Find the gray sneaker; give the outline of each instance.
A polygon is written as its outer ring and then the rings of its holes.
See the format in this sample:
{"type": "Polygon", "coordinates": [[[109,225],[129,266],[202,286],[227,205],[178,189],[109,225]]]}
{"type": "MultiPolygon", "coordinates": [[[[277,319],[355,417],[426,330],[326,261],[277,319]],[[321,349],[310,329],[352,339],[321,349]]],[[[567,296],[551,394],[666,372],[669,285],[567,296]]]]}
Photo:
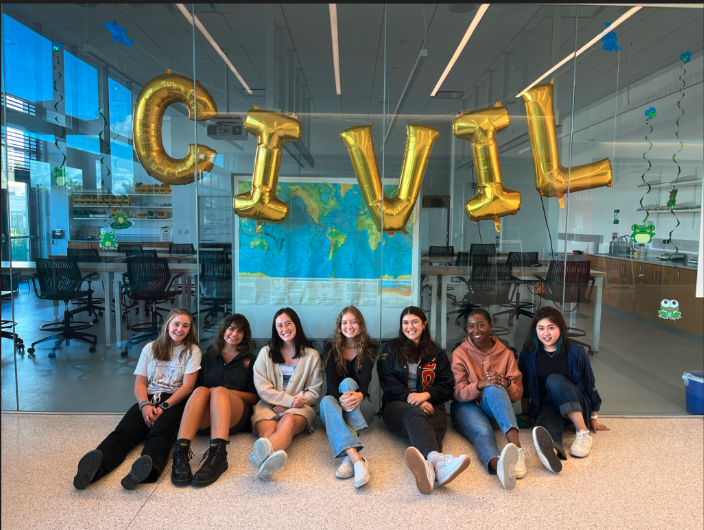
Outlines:
{"type": "Polygon", "coordinates": [[[258,471],[258,478],[264,481],[270,481],[274,473],[283,467],[287,461],[287,454],[284,450],[279,450],[270,455],[261,465],[258,471]]]}
{"type": "Polygon", "coordinates": [[[547,469],[555,473],[559,473],[562,469],[562,463],[555,453],[553,440],[548,431],[543,426],[538,426],[533,429],[533,438],[535,446],[539,459],[547,469]]]}
{"type": "Polygon", "coordinates": [[[274,452],[273,447],[268,438],[259,438],[254,442],[252,453],[248,456],[248,460],[253,467],[260,467],[265,460],[274,452]]]}
{"type": "Polygon", "coordinates": [[[497,475],[504,489],[509,490],[514,489],[516,482],[515,468],[519,458],[519,452],[517,447],[512,443],[508,443],[502,451],[497,464],[497,475]]]}

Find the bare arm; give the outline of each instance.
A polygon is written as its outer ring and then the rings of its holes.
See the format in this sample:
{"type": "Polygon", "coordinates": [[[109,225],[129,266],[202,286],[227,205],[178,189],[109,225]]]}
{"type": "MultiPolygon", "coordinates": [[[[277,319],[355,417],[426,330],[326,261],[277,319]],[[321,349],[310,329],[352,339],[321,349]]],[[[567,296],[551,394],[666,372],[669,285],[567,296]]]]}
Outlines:
{"type": "Polygon", "coordinates": [[[136,375],[134,390],[134,394],[138,403],[139,403],[148,399],[147,386],[148,381],[146,376],[136,375]]]}

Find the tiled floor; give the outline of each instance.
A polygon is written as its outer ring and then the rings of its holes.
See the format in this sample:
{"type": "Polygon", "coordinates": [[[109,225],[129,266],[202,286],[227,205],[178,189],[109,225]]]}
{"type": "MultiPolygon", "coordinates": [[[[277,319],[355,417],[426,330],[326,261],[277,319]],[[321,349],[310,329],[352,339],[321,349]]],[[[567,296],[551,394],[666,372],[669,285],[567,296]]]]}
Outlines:
{"type": "MultiPolygon", "coordinates": [[[[601,332],[601,348],[591,359],[598,387],[603,399],[602,413],[622,415],[686,415],[684,385],[681,377],[684,370],[704,370],[704,338],[680,333],[657,323],[637,321],[610,310],[604,305],[601,332]]],[[[40,345],[35,360],[17,355],[15,364],[10,340],[2,339],[2,410],[17,410],[15,368],[19,382],[19,410],[40,411],[122,412],[132,404],[133,373],[141,346],[132,348],[130,358],[122,359],[116,347],[105,349],[102,318],[100,323],[90,330],[99,336],[98,352],[90,354],[85,344],[73,342],[70,347],[64,346],[53,361],[47,357],[51,344],[40,345]]],[[[47,334],[38,330],[39,325],[53,320],[52,303],[39,300],[22,285],[15,304],[18,332],[27,344],[47,334]]],[[[522,316],[503,338],[519,349],[528,330],[530,319],[522,316]]],[[[592,308],[582,303],[574,325],[588,332],[585,342],[591,342],[592,308]]],[[[467,335],[451,318],[448,324],[447,353],[467,335]]],[[[9,301],[2,300],[2,315],[9,314],[9,301]]],[[[498,318],[498,326],[507,327],[507,316],[498,318]]],[[[464,292],[456,291],[460,299],[464,292]]],[[[529,301],[529,294],[521,298],[529,301]]],[[[261,346],[267,340],[259,340],[261,346]]]]}
{"type": "MultiPolygon", "coordinates": [[[[361,490],[355,490],[350,480],[335,479],[335,465],[323,428],[297,437],[289,449],[289,461],[269,484],[259,481],[246,459],[255,438],[247,434],[234,435],[228,448],[229,469],[216,483],[203,489],[173,487],[168,467],[157,484],[141,485],[132,491],[124,491],[119,483],[140,451],[135,449],[117,470],[81,492],[71,485],[79,457],[96,446],[119,421],[118,415],[46,415],[2,414],[2,528],[25,529],[133,529],[254,528],[280,529],[441,528],[616,528],[701,529],[704,522],[703,424],[701,418],[659,419],[603,419],[613,430],[596,434],[593,452],[587,459],[569,459],[559,475],[551,474],[539,463],[528,430],[520,435],[526,449],[528,474],[512,491],[503,490],[495,476],[490,476],[480,465],[470,444],[451,428],[446,436],[444,451],[455,454],[466,453],[473,459],[469,469],[448,486],[437,488],[429,497],[419,493],[403,459],[406,441],[389,433],[378,419],[362,437],[372,469],[372,481],[361,490]]],[[[207,447],[207,439],[198,436],[194,448],[198,461],[207,447]]],[[[575,436],[566,433],[566,444],[575,436]]]]}

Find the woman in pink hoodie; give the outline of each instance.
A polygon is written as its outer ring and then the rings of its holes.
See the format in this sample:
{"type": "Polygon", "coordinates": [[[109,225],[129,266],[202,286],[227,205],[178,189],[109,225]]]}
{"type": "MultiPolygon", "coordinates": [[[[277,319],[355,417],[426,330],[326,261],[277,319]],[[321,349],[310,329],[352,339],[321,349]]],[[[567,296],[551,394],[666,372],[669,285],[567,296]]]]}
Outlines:
{"type": "Polygon", "coordinates": [[[451,414],[453,424],[475,447],[478,457],[491,473],[495,472],[504,488],[509,490],[515,487],[516,478],[522,478],[526,475],[525,454],[519,442],[517,420],[511,403],[520,400],[523,392],[521,373],[518,368],[513,352],[497,339],[491,336],[492,322],[490,314],[482,309],[475,309],[469,314],[467,324],[468,337],[453,351],[451,366],[455,382],[451,414]],[[507,439],[507,445],[499,452],[491,420],[496,421],[507,439]]]}

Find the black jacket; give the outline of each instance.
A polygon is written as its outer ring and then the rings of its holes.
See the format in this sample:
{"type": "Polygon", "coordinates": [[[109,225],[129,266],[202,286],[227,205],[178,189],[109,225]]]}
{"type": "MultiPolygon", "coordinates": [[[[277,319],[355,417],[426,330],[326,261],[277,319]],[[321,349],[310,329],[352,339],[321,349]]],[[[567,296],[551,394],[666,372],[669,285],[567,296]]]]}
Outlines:
{"type": "MultiPolygon", "coordinates": [[[[410,392],[408,386],[408,361],[398,361],[398,339],[392,339],[385,346],[377,363],[377,369],[380,385],[383,391],[382,403],[385,404],[391,401],[406,401],[410,392]]],[[[434,361],[425,366],[421,366],[418,371],[416,385],[418,392],[428,392],[430,396],[429,402],[433,405],[445,403],[453,397],[454,380],[449,359],[445,351],[435,344],[435,357],[434,361]]]]}

